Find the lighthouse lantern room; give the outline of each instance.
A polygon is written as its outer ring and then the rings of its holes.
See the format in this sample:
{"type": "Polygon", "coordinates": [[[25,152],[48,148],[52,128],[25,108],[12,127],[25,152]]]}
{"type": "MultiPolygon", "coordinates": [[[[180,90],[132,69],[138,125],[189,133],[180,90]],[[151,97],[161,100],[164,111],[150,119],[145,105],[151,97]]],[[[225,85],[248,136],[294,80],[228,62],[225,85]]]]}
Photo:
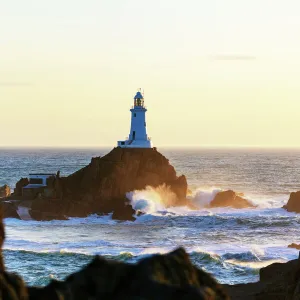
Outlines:
{"type": "Polygon", "coordinates": [[[151,139],[147,136],[146,123],[146,114],[147,110],[144,104],[144,98],[140,89],[136,94],[134,98],[134,105],[131,110],[131,125],[129,137],[123,141],[118,141],[118,146],[124,148],[152,148],[152,144],[151,139]]]}

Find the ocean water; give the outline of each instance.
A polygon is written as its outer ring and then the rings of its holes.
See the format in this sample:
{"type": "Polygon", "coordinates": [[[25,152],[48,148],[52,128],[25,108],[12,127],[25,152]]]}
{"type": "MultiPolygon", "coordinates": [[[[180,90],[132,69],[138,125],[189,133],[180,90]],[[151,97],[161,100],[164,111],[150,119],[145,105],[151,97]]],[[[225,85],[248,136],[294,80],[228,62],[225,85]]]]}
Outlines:
{"type": "MultiPolygon", "coordinates": [[[[298,257],[298,251],[287,247],[292,242],[300,243],[300,214],[288,213],[280,207],[288,201],[290,191],[300,190],[300,150],[228,149],[207,149],[189,150],[179,149],[158,149],[167,156],[179,174],[186,174],[190,191],[189,199],[199,208],[193,211],[186,207],[166,208],[165,203],[171,195],[167,188],[133,191],[126,196],[131,199],[133,206],[142,209],[146,214],[138,218],[136,222],[127,222],[113,221],[110,216],[90,216],[84,219],[76,218],[66,221],[39,222],[5,219],[7,237],[4,247],[5,260],[8,270],[20,273],[29,285],[46,285],[52,278],[61,279],[85,265],[97,254],[131,263],[155,253],[164,253],[182,245],[189,252],[193,263],[211,273],[222,283],[237,283],[257,281],[260,268],[275,262],[284,262],[298,257]],[[218,191],[232,189],[241,193],[253,203],[258,206],[254,209],[234,209],[226,208],[208,209],[204,208],[218,191]]],[[[91,157],[104,155],[109,149],[72,150],[68,149],[33,149],[19,150],[0,149],[0,186],[6,183],[13,187],[20,177],[25,177],[31,172],[55,172],[60,169],[62,175],[68,175],[89,163],[91,157]]]]}

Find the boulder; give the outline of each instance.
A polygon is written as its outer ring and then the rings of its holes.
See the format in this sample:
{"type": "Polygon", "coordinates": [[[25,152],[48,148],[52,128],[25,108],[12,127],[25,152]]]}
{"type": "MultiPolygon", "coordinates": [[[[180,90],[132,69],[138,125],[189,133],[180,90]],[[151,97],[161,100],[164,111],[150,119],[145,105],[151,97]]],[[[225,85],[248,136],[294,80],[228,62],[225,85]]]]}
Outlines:
{"type": "Polygon", "coordinates": [[[10,196],[11,195],[11,191],[8,185],[3,185],[5,186],[0,187],[0,199],[2,198],[6,198],[10,196]]]}
{"type": "Polygon", "coordinates": [[[285,209],[289,212],[293,212],[300,213],[300,191],[296,191],[298,192],[293,192],[291,193],[287,204],[284,206],[282,207],[285,209]]]}
{"type": "Polygon", "coordinates": [[[299,259],[293,260],[286,263],[275,263],[260,270],[260,281],[256,283],[243,284],[235,285],[224,285],[228,293],[232,300],[266,300],[264,299],[273,300],[285,299],[294,300],[298,300],[300,293],[300,261],[299,259]]]}
{"type": "Polygon", "coordinates": [[[132,207],[132,206],[128,204],[124,204],[124,205],[117,208],[116,207],[112,215],[112,219],[117,220],[122,220],[135,221],[136,219],[134,216],[134,215],[136,212],[132,207]]]}
{"type": "Polygon", "coordinates": [[[217,193],[214,199],[210,202],[209,207],[230,207],[239,209],[244,208],[248,208],[255,207],[255,206],[245,199],[240,196],[235,192],[231,190],[227,190],[229,191],[224,191],[217,193]]]}
{"type": "Polygon", "coordinates": [[[297,244],[293,243],[289,245],[288,244],[288,248],[291,248],[295,249],[300,250],[300,244],[297,244]]]}

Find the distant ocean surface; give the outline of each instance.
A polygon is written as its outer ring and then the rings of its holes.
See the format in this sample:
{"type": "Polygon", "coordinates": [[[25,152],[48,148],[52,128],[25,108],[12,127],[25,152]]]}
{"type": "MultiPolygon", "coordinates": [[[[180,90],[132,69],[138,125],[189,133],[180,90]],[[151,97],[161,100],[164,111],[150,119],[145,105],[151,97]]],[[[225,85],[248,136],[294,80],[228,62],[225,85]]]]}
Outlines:
{"type": "MultiPolygon", "coordinates": [[[[45,285],[52,279],[61,279],[85,265],[97,254],[131,263],[155,253],[164,253],[183,245],[191,256],[193,263],[211,273],[222,283],[237,283],[257,281],[260,268],[275,262],[284,262],[298,257],[298,251],[286,248],[291,242],[300,243],[300,214],[288,213],[280,207],[288,201],[290,191],[300,190],[300,150],[275,150],[243,149],[209,150],[157,149],[168,158],[179,174],[185,174],[188,180],[191,200],[200,208],[196,211],[192,211],[185,207],[166,209],[160,201],[164,196],[155,190],[135,191],[130,195],[133,205],[142,205],[146,214],[140,217],[134,223],[113,221],[110,216],[101,217],[93,216],[83,219],[75,218],[65,221],[38,222],[9,219],[5,220],[7,237],[4,247],[5,260],[8,270],[18,272],[29,285],[45,285]],[[259,206],[255,209],[202,209],[220,189],[241,192],[254,203],[259,206]]],[[[69,150],[57,149],[33,149],[19,150],[0,149],[0,185],[9,184],[12,188],[21,177],[27,177],[30,172],[56,172],[60,170],[62,175],[68,175],[88,164],[92,157],[105,155],[110,149],[69,150]]]]}

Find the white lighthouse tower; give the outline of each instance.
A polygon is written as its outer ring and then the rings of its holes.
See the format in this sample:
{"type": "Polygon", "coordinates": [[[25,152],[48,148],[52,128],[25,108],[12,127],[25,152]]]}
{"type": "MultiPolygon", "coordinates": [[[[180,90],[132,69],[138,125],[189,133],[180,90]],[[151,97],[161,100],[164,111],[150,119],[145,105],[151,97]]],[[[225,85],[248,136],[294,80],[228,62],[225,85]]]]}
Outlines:
{"type": "Polygon", "coordinates": [[[147,136],[146,123],[146,114],[147,110],[144,104],[144,98],[140,90],[136,94],[134,98],[134,105],[131,110],[131,127],[130,131],[129,138],[124,141],[118,141],[118,146],[124,148],[152,148],[152,144],[151,139],[147,136]]]}

